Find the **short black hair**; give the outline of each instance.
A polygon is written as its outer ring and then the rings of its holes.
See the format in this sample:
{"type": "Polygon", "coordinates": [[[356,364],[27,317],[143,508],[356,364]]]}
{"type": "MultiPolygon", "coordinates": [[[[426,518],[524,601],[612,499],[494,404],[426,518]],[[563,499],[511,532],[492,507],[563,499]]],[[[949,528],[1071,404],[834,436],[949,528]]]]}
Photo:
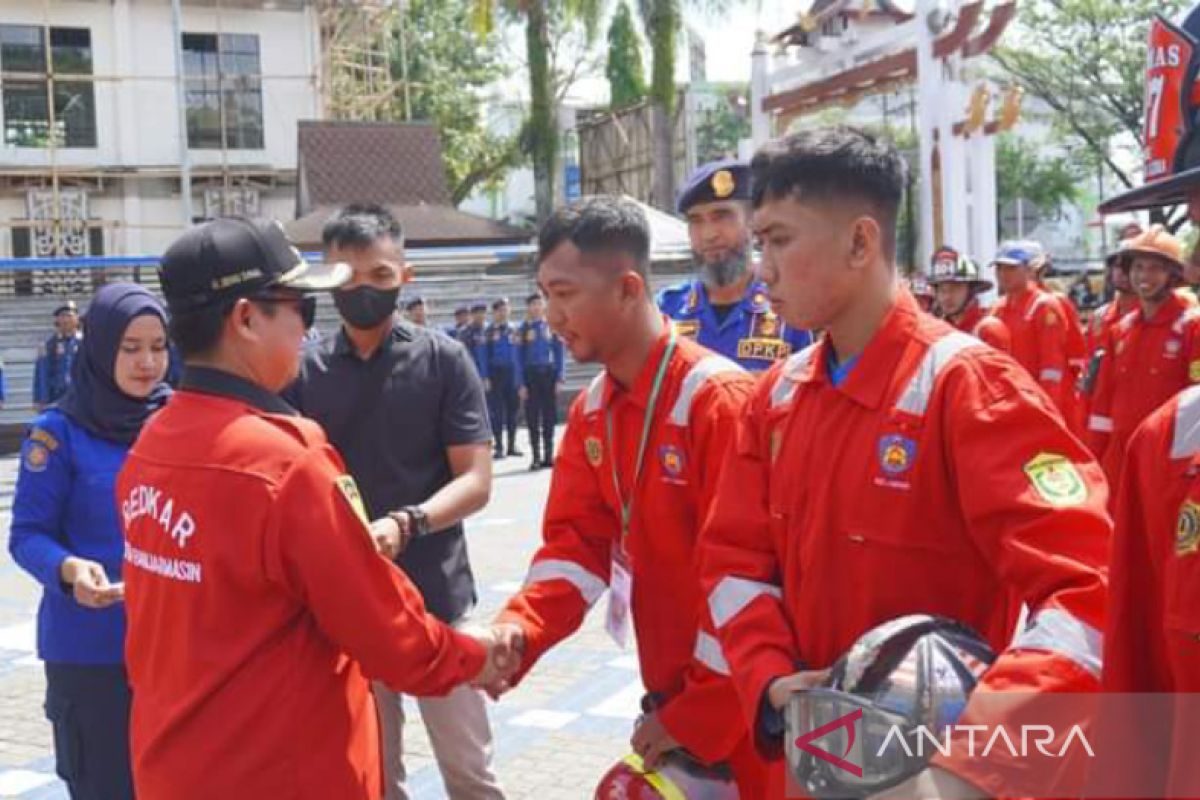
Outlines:
{"type": "Polygon", "coordinates": [[[231,298],[222,302],[193,310],[171,314],[168,324],[169,337],[179,350],[180,357],[185,360],[210,354],[216,347],[220,340],[224,323],[239,298],[231,298]]]}
{"type": "Polygon", "coordinates": [[[343,248],[361,248],[368,247],[381,238],[391,238],[398,242],[403,242],[403,235],[401,225],[387,208],[378,204],[350,204],[337,211],[325,224],[322,231],[322,241],[325,248],[334,245],[343,248]]]}
{"type": "Polygon", "coordinates": [[[530,305],[535,302],[544,299],[542,293],[532,293],[526,297],[526,306],[530,305]]]}
{"type": "Polygon", "coordinates": [[[898,213],[905,189],[907,167],[901,155],[891,142],[884,138],[851,126],[837,125],[806,130],[766,143],[751,160],[753,207],[758,208],[766,201],[790,196],[800,200],[855,199],[868,203],[875,212],[883,230],[885,252],[891,258],[895,254],[898,213]]]}
{"type": "Polygon", "coordinates": [[[598,195],[583,198],[554,212],[541,227],[538,238],[538,259],[543,259],[563,243],[569,241],[584,253],[625,253],[633,258],[636,270],[644,279],[649,280],[650,244],[650,229],[646,216],[636,203],[626,198],[609,195],[598,195]]]}

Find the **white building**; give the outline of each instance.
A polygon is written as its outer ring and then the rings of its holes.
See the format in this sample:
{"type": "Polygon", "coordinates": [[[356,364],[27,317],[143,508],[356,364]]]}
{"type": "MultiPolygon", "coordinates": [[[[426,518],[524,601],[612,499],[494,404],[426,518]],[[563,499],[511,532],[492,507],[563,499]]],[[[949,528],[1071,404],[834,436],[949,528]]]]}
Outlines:
{"type": "Polygon", "coordinates": [[[0,256],[134,255],[160,253],[188,220],[180,187],[190,175],[192,220],[241,211],[290,220],[295,208],[297,121],[322,117],[319,87],[319,26],[312,0],[181,0],[180,26],[176,29],[170,0],[0,0],[0,256]],[[181,147],[181,129],[186,127],[187,149],[181,147]]]}

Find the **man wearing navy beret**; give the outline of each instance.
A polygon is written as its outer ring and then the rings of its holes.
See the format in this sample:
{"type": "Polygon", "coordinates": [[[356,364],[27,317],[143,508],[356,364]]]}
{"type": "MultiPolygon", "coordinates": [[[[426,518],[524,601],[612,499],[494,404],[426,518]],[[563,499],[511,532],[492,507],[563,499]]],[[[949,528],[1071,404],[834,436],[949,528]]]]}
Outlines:
{"type": "Polygon", "coordinates": [[[734,160],[722,160],[700,166],[689,178],[679,194],[677,209],[687,220],[693,258],[700,277],[663,290],[658,297],[659,308],[676,323],[676,330],[753,371],[760,371],[812,342],[809,332],[788,328],[770,308],[765,285],[755,277],[751,263],[750,208],[751,186],[749,166],[734,160]]]}

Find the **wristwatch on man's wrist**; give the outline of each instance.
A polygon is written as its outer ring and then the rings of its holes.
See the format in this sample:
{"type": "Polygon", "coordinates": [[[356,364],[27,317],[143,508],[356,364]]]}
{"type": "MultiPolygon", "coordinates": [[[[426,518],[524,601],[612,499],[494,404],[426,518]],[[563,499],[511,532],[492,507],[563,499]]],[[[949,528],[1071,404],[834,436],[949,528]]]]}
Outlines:
{"type": "Polygon", "coordinates": [[[407,514],[410,520],[412,536],[417,537],[425,536],[430,533],[429,519],[427,513],[419,506],[414,505],[402,507],[401,511],[407,514]]]}

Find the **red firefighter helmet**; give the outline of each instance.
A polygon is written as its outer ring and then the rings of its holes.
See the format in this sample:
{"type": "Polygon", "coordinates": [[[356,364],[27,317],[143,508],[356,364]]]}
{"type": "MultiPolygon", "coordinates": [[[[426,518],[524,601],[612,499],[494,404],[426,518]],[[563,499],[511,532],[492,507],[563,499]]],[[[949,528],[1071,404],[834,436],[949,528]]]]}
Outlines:
{"type": "Polygon", "coordinates": [[[658,770],[646,771],[642,758],[635,754],[630,754],[615,764],[602,778],[595,790],[594,800],[738,800],[738,791],[732,778],[682,755],[673,753],[668,755],[658,770]]]}

